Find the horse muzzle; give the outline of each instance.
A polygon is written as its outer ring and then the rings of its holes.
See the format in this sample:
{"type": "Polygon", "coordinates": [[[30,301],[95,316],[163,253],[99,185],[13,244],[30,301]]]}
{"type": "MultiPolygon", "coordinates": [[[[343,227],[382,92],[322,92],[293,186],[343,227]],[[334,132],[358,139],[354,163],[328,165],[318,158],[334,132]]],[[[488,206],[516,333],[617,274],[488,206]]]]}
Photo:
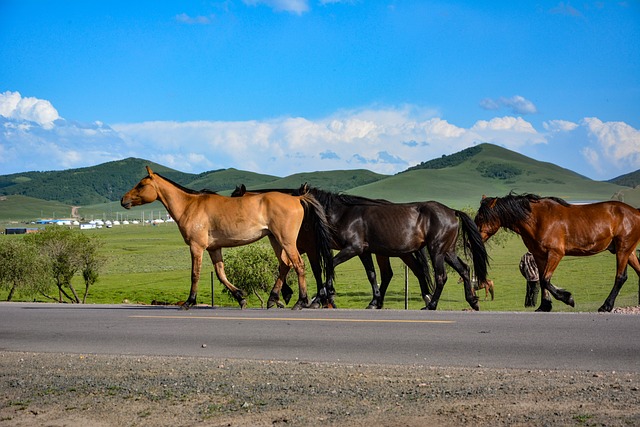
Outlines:
{"type": "Polygon", "coordinates": [[[121,200],[121,206],[126,209],[130,209],[133,205],[133,203],[131,199],[125,199],[124,196],[121,200]]]}

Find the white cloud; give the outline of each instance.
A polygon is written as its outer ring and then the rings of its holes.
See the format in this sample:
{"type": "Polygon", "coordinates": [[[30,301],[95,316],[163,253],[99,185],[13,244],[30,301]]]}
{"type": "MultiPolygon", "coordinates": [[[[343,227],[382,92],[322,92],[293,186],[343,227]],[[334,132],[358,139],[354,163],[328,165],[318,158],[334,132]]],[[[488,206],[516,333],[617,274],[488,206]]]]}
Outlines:
{"type": "Polygon", "coordinates": [[[512,150],[519,150],[523,147],[538,144],[546,143],[547,139],[543,134],[538,133],[532,124],[519,117],[505,116],[507,117],[497,117],[488,121],[482,120],[478,121],[470,128],[470,132],[476,135],[475,139],[485,142],[489,142],[500,145],[512,150]]]}
{"type": "Polygon", "coordinates": [[[596,118],[585,118],[582,125],[587,129],[589,137],[593,143],[588,153],[588,159],[595,168],[601,169],[607,165],[610,165],[620,170],[636,169],[640,168],[640,131],[625,123],[621,122],[604,122],[596,118]]]}
{"type": "Polygon", "coordinates": [[[496,99],[486,98],[480,101],[480,106],[486,110],[498,110],[502,108],[507,108],[514,114],[519,114],[524,115],[537,113],[537,108],[532,102],[521,96],[517,95],[510,98],[501,97],[496,99]]]}
{"type": "Polygon", "coordinates": [[[176,21],[180,23],[192,25],[197,24],[206,25],[211,23],[215,17],[214,15],[203,16],[201,15],[193,17],[185,13],[182,13],[175,16],[176,21]]]}
{"type": "Polygon", "coordinates": [[[31,97],[27,97],[23,98],[19,92],[7,91],[0,94],[0,115],[6,118],[10,119],[31,121],[39,124],[47,128],[51,128],[54,121],[60,118],[57,111],[49,101],[39,99],[31,97]]]}
{"type": "Polygon", "coordinates": [[[108,125],[100,122],[80,123],[61,119],[48,101],[32,98],[26,103],[17,91],[0,94],[0,175],[29,170],[49,170],[82,167],[133,156],[148,159],[185,172],[198,172],[221,168],[234,168],[279,176],[308,171],[365,168],[382,174],[394,174],[424,161],[454,153],[481,142],[488,142],[514,150],[542,161],[549,161],[596,179],[608,179],[640,168],[640,131],[623,122],[604,122],[596,118],[586,118],[578,123],[562,120],[549,120],[542,123],[542,133],[521,117],[506,116],[478,121],[469,128],[457,126],[438,116],[438,112],[409,105],[397,107],[372,107],[353,110],[342,110],[323,118],[283,117],[270,119],[228,122],[218,121],[162,121],[108,125]],[[50,115],[37,115],[46,110],[50,115]],[[38,103],[43,109],[33,108],[38,103]]]}
{"type": "Polygon", "coordinates": [[[543,122],[543,127],[550,132],[569,132],[577,128],[579,125],[575,123],[569,121],[561,120],[551,120],[543,122]]]}
{"type": "Polygon", "coordinates": [[[253,6],[263,4],[271,8],[277,12],[287,12],[300,15],[310,10],[308,0],[243,0],[245,4],[253,6]]]}

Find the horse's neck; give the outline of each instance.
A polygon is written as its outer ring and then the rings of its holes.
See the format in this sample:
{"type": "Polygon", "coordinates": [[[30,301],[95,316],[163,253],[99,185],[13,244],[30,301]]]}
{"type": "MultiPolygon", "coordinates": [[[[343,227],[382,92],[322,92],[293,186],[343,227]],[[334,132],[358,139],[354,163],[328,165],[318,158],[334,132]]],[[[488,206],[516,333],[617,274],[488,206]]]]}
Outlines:
{"type": "Polygon", "coordinates": [[[160,177],[160,182],[157,187],[158,198],[174,220],[179,223],[185,211],[185,209],[188,205],[188,199],[194,196],[188,193],[183,190],[175,186],[171,183],[161,178],[160,177]]]}

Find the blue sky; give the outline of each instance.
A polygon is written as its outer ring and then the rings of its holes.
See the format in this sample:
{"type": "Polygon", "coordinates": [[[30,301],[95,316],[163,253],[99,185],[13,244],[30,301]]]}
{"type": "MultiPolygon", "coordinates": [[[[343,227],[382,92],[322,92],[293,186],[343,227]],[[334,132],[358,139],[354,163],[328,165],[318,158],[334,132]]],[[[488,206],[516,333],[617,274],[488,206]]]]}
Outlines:
{"type": "Polygon", "coordinates": [[[148,1],[60,1],[0,0],[0,174],[84,167],[132,156],[148,159],[185,172],[197,172],[230,167],[281,176],[307,171],[363,168],[390,175],[413,165],[484,142],[491,142],[539,160],[554,163],[600,181],[640,169],[640,1],[531,2],[310,0],[148,1]]]}

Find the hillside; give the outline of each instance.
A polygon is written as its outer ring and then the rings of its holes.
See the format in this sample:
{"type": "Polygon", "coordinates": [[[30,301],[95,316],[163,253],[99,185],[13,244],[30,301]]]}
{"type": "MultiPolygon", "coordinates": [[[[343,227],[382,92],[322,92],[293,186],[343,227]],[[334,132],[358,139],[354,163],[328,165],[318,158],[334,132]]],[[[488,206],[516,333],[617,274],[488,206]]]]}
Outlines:
{"type": "Polygon", "coordinates": [[[540,162],[512,151],[490,144],[481,144],[458,153],[428,162],[384,180],[350,190],[349,193],[399,202],[423,200],[436,200],[455,208],[477,207],[482,195],[501,196],[513,191],[517,193],[532,193],[561,197],[571,201],[608,200],[624,188],[611,183],[594,181],[576,173],[550,163],[540,162]]]}
{"type": "Polygon", "coordinates": [[[60,171],[38,172],[29,172],[0,176],[0,195],[20,195],[45,200],[80,206],[117,200],[146,174],[145,165],[149,165],[156,171],[179,183],[184,184],[197,175],[182,173],[158,164],[141,159],[129,158],[123,160],[105,163],[97,166],[60,171]]]}
{"type": "Polygon", "coordinates": [[[619,185],[633,188],[640,185],[640,170],[626,174],[620,176],[610,180],[608,182],[619,185]]]}
{"type": "Polygon", "coordinates": [[[248,189],[268,189],[291,188],[296,188],[305,183],[329,191],[336,192],[340,192],[388,178],[388,176],[375,173],[368,170],[338,170],[336,171],[326,171],[307,173],[299,173],[261,185],[251,186],[245,183],[248,189]]]}
{"type": "MultiPolygon", "coordinates": [[[[304,183],[331,191],[348,193],[400,202],[423,200],[437,200],[454,208],[477,207],[482,195],[502,196],[512,191],[519,193],[531,192],[542,195],[551,195],[575,201],[619,199],[635,206],[640,206],[640,190],[612,182],[593,181],[579,174],[550,163],[540,162],[512,151],[490,144],[481,144],[451,155],[427,161],[394,176],[385,176],[366,170],[350,170],[301,173],[282,178],[238,170],[233,168],[194,174],[184,173],[143,159],[131,158],[86,168],[47,172],[29,172],[0,176],[0,197],[7,194],[0,219],[49,217],[54,216],[68,216],[72,206],[80,206],[80,216],[106,218],[124,214],[118,202],[121,196],[146,175],[145,166],[150,165],[154,170],[186,187],[197,190],[208,189],[228,195],[238,184],[244,184],[250,189],[296,188],[304,183]],[[16,199],[17,195],[26,199],[16,199]]],[[[161,210],[159,203],[149,209],[161,210]]]]}

